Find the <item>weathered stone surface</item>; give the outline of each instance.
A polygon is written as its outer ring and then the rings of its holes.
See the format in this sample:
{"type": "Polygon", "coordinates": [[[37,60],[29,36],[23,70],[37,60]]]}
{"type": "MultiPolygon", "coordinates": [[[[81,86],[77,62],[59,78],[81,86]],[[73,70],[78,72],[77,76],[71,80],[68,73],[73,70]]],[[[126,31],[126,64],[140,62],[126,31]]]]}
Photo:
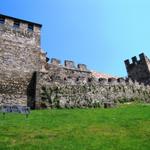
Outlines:
{"type": "Polygon", "coordinates": [[[33,73],[42,69],[42,66],[47,63],[45,63],[46,58],[40,47],[40,26],[37,26],[39,25],[33,23],[34,29],[33,31],[28,31],[28,22],[20,20],[19,19],[20,25],[20,27],[16,28],[13,25],[15,20],[14,19],[10,17],[4,16],[5,20],[4,24],[0,24],[0,104],[12,104],[27,105],[27,98],[29,99],[30,96],[34,89],[31,89],[31,84],[33,73]],[[28,88],[29,90],[30,88],[32,92],[29,92],[28,88]]]}
{"type": "Polygon", "coordinates": [[[82,64],[75,65],[74,61],[65,61],[64,65],[60,64],[60,60],[53,58],[50,64],[48,63],[49,59],[46,57],[46,53],[44,53],[40,46],[40,30],[41,26],[35,23],[32,23],[33,27],[33,31],[29,31],[28,27],[31,22],[21,20],[17,19],[20,23],[20,27],[17,28],[13,26],[14,22],[13,18],[5,16],[5,23],[0,25],[0,105],[19,105],[24,106],[28,105],[32,108],[72,108],[76,107],[80,108],[95,107],[114,107],[117,102],[122,102],[131,101],[134,99],[140,99],[145,102],[150,102],[150,86],[148,86],[150,83],[150,62],[148,58],[143,54],[140,55],[140,59],[138,62],[135,56],[132,59],[133,63],[131,65],[128,59],[125,62],[129,76],[130,78],[125,79],[123,78],[111,78],[107,79],[101,78],[100,79],[96,78],[92,75],[92,72],[87,69],[86,65],[82,64]]]}
{"type": "MultiPolygon", "coordinates": [[[[58,107],[63,108],[82,107],[80,108],[89,107],[104,107],[104,103],[111,103],[124,102],[131,101],[134,99],[140,99],[144,102],[150,102],[150,88],[136,83],[137,82],[128,82],[131,80],[124,80],[123,84],[119,81],[112,79],[111,79],[103,84],[102,79],[98,82],[94,81],[89,82],[87,79],[84,83],[84,85],[82,79],[78,85],[78,81],[73,78],[72,80],[74,80],[74,84],[71,84],[66,81],[54,80],[49,80],[49,74],[47,74],[39,73],[40,76],[38,84],[39,84],[39,96],[41,101],[46,103],[47,107],[58,107]]],[[[85,79],[89,78],[88,77],[87,75],[85,79]]]]}
{"type": "Polygon", "coordinates": [[[129,62],[131,61],[127,60],[129,59],[125,60],[125,64],[127,71],[129,79],[130,77],[133,80],[140,82],[138,83],[150,84],[150,61],[148,57],[143,54],[145,53],[141,53],[139,56],[139,58],[141,59],[137,60],[136,56],[132,57],[132,63],[129,62]]]}

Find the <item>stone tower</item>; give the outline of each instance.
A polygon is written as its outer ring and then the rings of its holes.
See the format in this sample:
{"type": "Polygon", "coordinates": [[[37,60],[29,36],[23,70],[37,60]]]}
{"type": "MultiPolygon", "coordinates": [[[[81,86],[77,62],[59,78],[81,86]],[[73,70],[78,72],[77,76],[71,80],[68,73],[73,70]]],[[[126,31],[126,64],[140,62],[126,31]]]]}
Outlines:
{"type": "Polygon", "coordinates": [[[26,105],[27,102],[27,98],[30,104],[31,100],[35,98],[35,76],[34,72],[44,70],[44,66],[46,61],[46,55],[43,51],[40,46],[40,39],[41,41],[40,34],[42,25],[37,23],[35,23],[28,21],[0,14],[0,104],[6,103],[7,104],[17,104],[26,105]]]}
{"type": "Polygon", "coordinates": [[[42,55],[42,51],[40,45],[40,32],[42,25],[35,23],[15,18],[3,15],[0,15],[0,64],[0,69],[2,69],[2,71],[17,71],[30,72],[35,71],[41,69],[39,64],[41,64],[40,55],[42,55]]]}
{"type": "Polygon", "coordinates": [[[139,58],[140,58],[138,61],[136,56],[132,57],[132,63],[129,62],[131,61],[127,60],[129,59],[125,60],[125,64],[127,71],[129,79],[130,77],[133,80],[135,80],[141,83],[148,84],[150,84],[150,60],[147,56],[146,57],[144,53],[140,53],[142,54],[139,54],[139,58]]]}

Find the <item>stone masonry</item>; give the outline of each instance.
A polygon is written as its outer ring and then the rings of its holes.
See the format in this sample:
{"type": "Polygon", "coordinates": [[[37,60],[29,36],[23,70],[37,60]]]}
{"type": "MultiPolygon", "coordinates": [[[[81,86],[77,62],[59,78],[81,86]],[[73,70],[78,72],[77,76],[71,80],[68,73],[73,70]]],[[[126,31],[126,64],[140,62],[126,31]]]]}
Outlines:
{"type": "Polygon", "coordinates": [[[144,54],[140,54],[140,59],[138,62],[135,56],[132,58],[133,62],[131,65],[128,59],[125,62],[127,69],[128,75],[128,79],[120,78],[115,78],[111,77],[107,79],[105,78],[96,78],[93,74],[87,67],[85,64],[80,64],[76,65],[73,61],[69,60],[65,60],[64,65],[61,64],[61,61],[55,58],[52,58],[49,64],[49,58],[46,57],[46,53],[42,49],[40,45],[40,40],[41,36],[40,34],[42,25],[28,21],[4,15],[0,15],[0,105],[4,104],[15,105],[13,104],[26,106],[27,105],[34,109],[35,108],[72,108],[77,107],[81,108],[90,107],[103,107],[106,102],[116,103],[119,102],[132,101],[135,99],[139,99],[145,102],[150,102],[150,86],[149,88],[150,80],[150,61],[144,54]]]}
{"type": "Polygon", "coordinates": [[[141,100],[144,102],[150,102],[150,89],[149,85],[140,84],[136,81],[132,81],[131,79],[127,78],[126,79],[122,78],[107,78],[109,79],[101,78],[97,78],[93,77],[91,72],[85,67],[88,70],[83,71],[76,67],[72,68],[67,67],[65,62],[65,66],[61,65],[59,60],[59,63],[55,63],[52,61],[47,68],[47,72],[39,72],[37,75],[38,80],[36,88],[36,91],[38,99],[36,99],[36,107],[38,108],[42,107],[47,108],[47,107],[56,108],[54,107],[63,108],[72,108],[76,107],[80,108],[91,107],[104,107],[104,103],[110,102],[114,103],[123,102],[129,102],[135,100],[141,100]]]}
{"type": "Polygon", "coordinates": [[[27,98],[29,101],[35,99],[34,91],[33,86],[30,82],[36,79],[32,79],[35,71],[39,71],[42,67],[45,62],[45,53],[43,53],[41,48],[40,47],[40,33],[41,25],[39,24],[33,23],[8,16],[0,15],[0,103],[15,104],[27,105],[27,98]]]}
{"type": "Polygon", "coordinates": [[[150,82],[150,61],[148,57],[143,54],[145,53],[141,53],[139,56],[140,59],[138,61],[136,56],[132,57],[132,63],[129,62],[131,61],[127,60],[129,59],[125,60],[125,64],[127,71],[129,79],[130,77],[133,80],[135,80],[141,83],[143,83],[147,85],[148,84],[149,86],[150,82]]]}

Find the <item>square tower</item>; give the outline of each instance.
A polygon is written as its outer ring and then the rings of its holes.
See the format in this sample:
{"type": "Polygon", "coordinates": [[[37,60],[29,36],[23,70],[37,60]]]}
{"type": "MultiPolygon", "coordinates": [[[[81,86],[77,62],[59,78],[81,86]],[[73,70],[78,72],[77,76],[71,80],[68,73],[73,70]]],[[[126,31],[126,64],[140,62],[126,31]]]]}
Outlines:
{"type": "Polygon", "coordinates": [[[35,23],[28,21],[12,17],[0,14],[0,65],[1,71],[10,70],[16,71],[31,72],[35,71],[40,69],[40,65],[39,65],[41,49],[40,46],[40,34],[42,25],[37,23],[35,23]]]}
{"type": "Polygon", "coordinates": [[[43,66],[46,62],[46,54],[42,51],[40,43],[41,35],[41,29],[42,25],[37,23],[32,22],[16,18],[0,14],[0,105],[3,104],[10,104],[25,105],[29,104],[33,109],[36,96],[36,72],[39,71],[43,70],[43,66]]]}
{"type": "Polygon", "coordinates": [[[132,57],[132,61],[130,64],[130,61],[128,59],[124,61],[125,63],[126,68],[128,75],[128,77],[132,79],[134,82],[135,80],[141,83],[148,84],[150,84],[150,61],[148,57],[144,55],[146,54],[143,53],[139,54],[139,58],[140,58],[138,61],[136,56],[132,57]]]}

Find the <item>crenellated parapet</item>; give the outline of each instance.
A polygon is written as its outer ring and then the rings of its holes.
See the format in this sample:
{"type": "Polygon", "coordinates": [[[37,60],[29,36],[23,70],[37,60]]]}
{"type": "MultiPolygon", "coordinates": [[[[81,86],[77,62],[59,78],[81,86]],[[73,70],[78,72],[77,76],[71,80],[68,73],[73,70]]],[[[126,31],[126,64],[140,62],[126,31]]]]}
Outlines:
{"type": "Polygon", "coordinates": [[[55,66],[60,65],[61,61],[59,59],[53,58],[51,60],[51,64],[55,65],[57,65],[55,66]]]}
{"type": "Polygon", "coordinates": [[[70,60],[65,60],[63,65],[62,63],[61,65],[61,61],[59,59],[55,58],[51,58],[50,65],[49,63],[49,68],[53,67],[57,68],[55,67],[59,67],[60,69],[60,67],[64,69],[77,71],[80,72],[90,72],[90,70],[88,70],[86,65],[84,64],[78,64],[76,65],[74,61],[70,60]]]}
{"type": "Polygon", "coordinates": [[[109,79],[103,78],[95,78],[89,74],[82,74],[81,72],[75,73],[62,71],[58,70],[61,72],[50,73],[52,72],[44,73],[39,73],[41,74],[40,78],[42,79],[42,78],[47,82],[51,84],[56,83],[61,83],[65,85],[71,84],[75,85],[82,84],[87,84],[102,85],[100,86],[105,85],[113,86],[116,85],[129,85],[138,87],[139,86],[146,87],[142,82],[140,83],[135,80],[133,80],[130,78],[107,78],[109,79]]]}
{"type": "MultiPolygon", "coordinates": [[[[69,60],[65,60],[63,65],[59,59],[54,58],[53,57],[48,65],[49,66],[48,71],[49,78],[51,78],[51,82],[60,82],[66,84],[87,84],[92,84],[117,85],[127,85],[125,84],[131,85],[135,85],[143,84],[143,82],[139,82],[134,76],[134,78],[130,78],[130,76],[127,78],[126,79],[122,78],[111,77],[105,78],[95,78],[89,70],[88,70],[86,65],[84,64],[80,64],[76,65],[74,61],[69,60]]],[[[130,68],[131,66],[135,66],[139,64],[142,64],[147,59],[145,55],[142,53],[139,55],[140,59],[139,61],[136,57],[137,56],[132,57],[132,63],[128,60],[125,61],[126,66],[130,68]]]]}
{"type": "Polygon", "coordinates": [[[128,59],[123,62],[125,62],[126,70],[127,68],[128,77],[132,79],[133,80],[138,80],[136,81],[141,82],[145,84],[150,84],[150,61],[147,56],[146,57],[144,53],[140,53],[142,54],[139,54],[139,61],[136,56],[135,56],[130,59],[132,59],[131,63],[129,59],[128,59]]]}
{"type": "Polygon", "coordinates": [[[0,15],[0,24],[3,25],[9,26],[15,29],[22,29],[29,32],[34,32],[39,33],[42,26],[42,25],[37,23],[28,21],[26,20],[20,19],[13,17],[1,14],[0,15]]]}
{"type": "Polygon", "coordinates": [[[72,69],[76,69],[76,67],[74,61],[66,60],[64,62],[64,66],[67,68],[72,69]]]}
{"type": "Polygon", "coordinates": [[[143,54],[145,53],[141,53],[140,55],[139,53],[139,61],[136,56],[132,57],[131,60],[132,60],[131,63],[129,59],[128,59],[124,61],[126,66],[127,69],[128,67],[128,70],[133,67],[135,67],[142,62],[145,62],[146,58],[147,59],[145,55],[143,54]]]}
{"type": "Polygon", "coordinates": [[[86,65],[84,64],[79,64],[77,65],[79,70],[83,71],[87,71],[88,70],[86,65]]]}
{"type": "Polygon", "coordinates": [[[15,43],[15,38],[18,38],[17,41],[24,44],[25,43],[35,47],[40,47],[40,34],[42,25],[37,23],[32,22],[21,19],[16,18],[9,16],[5,16],[7,15],[0,14],[0,28],[1,38],[6,39],[7,39],[8,35],[12,35],[9,37],[10,41],[14,41],[15,43]],[[6,32],[3,32],[4,31],[6,32]]]}

